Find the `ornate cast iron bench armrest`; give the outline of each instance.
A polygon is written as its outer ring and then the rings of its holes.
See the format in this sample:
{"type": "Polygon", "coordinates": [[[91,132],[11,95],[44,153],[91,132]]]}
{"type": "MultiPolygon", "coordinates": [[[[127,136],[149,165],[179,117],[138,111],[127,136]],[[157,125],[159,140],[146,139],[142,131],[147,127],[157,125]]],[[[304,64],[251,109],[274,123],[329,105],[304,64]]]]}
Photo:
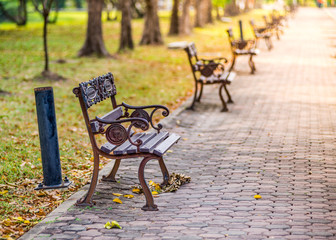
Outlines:
{"type": "Polygon", "coordinates": [[[167,117],[169,114],[169,109],[166,107],[162,105],[157,105],[137,106],[133,106],[122,102],[121,107],[122,105],[125,109],[125,117],[136,118],[141,118],[147,120],[152,127],[154,129],[158,131],[158,134],[163,127],[162,124],[158,124],[156,127],[153,123],[153,116],[156,111],[160,109],[162,109],[162,116],[167,117]],[[149,108],[154,108],[149,115],[147,111],[143,110],[145,109],[151,109],[149,108]],[[135,110],[129,117],[128,109],[132,109],[135,110]]]}
{"type": "Polygon", "coordinates": [[[113,120],[107,120],[97,117],[96,116],[95,120],[100,123],[103,124],[108,124],[109,126],[105,131],[104,127],[100,127],[99,129],[99,133],[104,134],[105,132],[107,140],[112,144],[119,145],[120,145],[126,141],[127,140],[133,145],[137,147],[139,150],[139,148],[142,143],[142,142],[139,138],[137,141],[133,142],[131,138],[133,133],[132,131],[132,127],[140,128],[141,130],[145,131],[149,129],[149,123],[146,119],[138,117],[134,117],[129,119],[113,120]],[[115,141],[112,137],[110,137],[113,133],[117,133],[116,132],[120,133],[123,137],[122,140],[115,141]],[[131,122],[131,123],[126,131],[125,127],[120,123],[125,123],[127,122],[131,122]]]}

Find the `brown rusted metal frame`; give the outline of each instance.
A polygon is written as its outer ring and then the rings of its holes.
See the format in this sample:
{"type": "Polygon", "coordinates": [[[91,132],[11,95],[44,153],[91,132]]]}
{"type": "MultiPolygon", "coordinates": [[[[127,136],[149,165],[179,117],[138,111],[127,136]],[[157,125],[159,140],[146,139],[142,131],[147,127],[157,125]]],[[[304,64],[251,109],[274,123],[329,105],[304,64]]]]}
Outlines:
{"type": "Polygon", "coordinates": [[[266,26],[267,27],[258,27],[254,24],[253,20],[250,20],[250,24],[253,30],[254,35],[256,39],[255,47],[257,48],[258,47],[258,43],[261,38],[263,38],[265,41],[267,47],[269,51],[273,48],[273,46],[271,38],[272,34],[270,29],[266,26]]]}
{"type": "MultiPolygon", "coordinates": [[[[94,133],[91,128],[89,115],[88,113],[88,109],[84,101],[80,87],[76,87],[73,91],[79,99],[80,104],[83,116],[88,132],[93,152],[94,159],[92,176],[89,189],[85,196],[80,199],[76,202],[76,206],[91,206],[96,203],[92,199],[96,187],[98,182],[99,168],[100,156],[115,160],[113,168],[108,176],[103,176],[103,181],[108,181],[115,182],[115,176],[119,167],[121,160],[131,158],[143,158],[139,166],[138,177],[145,194],[146,202],[142,209],[146,211],[158,211],[157,205],[154,204],[154,200],[145,179],[144,172],[145,166],[148,161],[154,159],[158,160],[163,177],[163,181],[160,186],[167,185],[169,178],[169,173],[162,157],[157,156],[151,153],[140,153],[121,155],[116,155],[108,154],[99,149],[95,137],[98,134],[104,134],[104,130],[94,133]]],[[[133,106],[122,103],[122,106],[128,109],[138,109],[155,108],[151,113],[149,121],[141,118],[134,118],[112,121],[105,121],[102,119],[96,117],[96,120],[101,123],[108,124],[122,123],[124,122],[131,121],[128,131],[128,139],[130,140],[130,129],[134,126],[135,122],[142,122],[146,124],[141,128],[144,130],[148,129],[149,124],[159,132],[162,128],[161,124],[154,126],[152,119],[154,113],[159,109],[163,109],[162,115],[166,117],[169,113],[169,109],[164,106],[159,105],[141,106],[133,106]]],[[[116,103],[114,95],[110,96],[113,108],[119,107],[116,103]]],[[[134,143],[130,141],[133,145],[140,146],[142,142],[138,141],[134,143]]],[[[125,118],[130,117],[126,109],[126,113],[123,117],[125,118]]]]}
{"type": "Polygon", "coordinates": [[[283,28],[282,20],[283,22],[283,18],[275,16],[276,15],[272,14],[270,16],[271,21],[268,21],[266,16],[263,16],[265,23],[267,27],[268,28],[275,34],[278,40],[280,40],[280,34],[284,33],[283,32],[281,28],[282,26],[283,28]]]}
{"type": "Polygon", "coordinates": [[[231,27],[230,29],[227,30],[227,32],[230,44],[233,57],[232,58],[232,62],[229,71],[232,71],[234,68],[236,61],[237,56],[244,55],[250,55],[248,62],[249,66],[251,70],[251,74],[254,74],[256,70],[255,64],[253,60],[253,56],[256,54],[251,50],[254,49],[256,45],[256,41],[254,40],[235,40],[232,31],[231,27]],[[239,49],[240,50],[246,50],[246,52],[240,54],[235,51],[239,49]]]}
{"type": "Polygon", "coordinates": [[[185,50],[187,52],[189,64],[190,64],[195,83],[195,88],[193,100],[191,106],[186,109],[190,110],[194,110],[194,106],[196,102],[200,102],[203,94],[203,91],[204,85],[219,84],[219,96],[223,106],[221,111],[223,112],[227,112],[228,110],[227,106],[222,94],[222,90],[224,89],[228,97],[228,99],[227,103],[233,103],[232,97],[231,96],[226,86],[226,85],[230,83],[226,81],[217,81],[206,83],[205,83],[201,80],[199,80],[196,74],[200,70],[196,70],[194,66],[196,63],[201,61],[204,65],[208,64],[212,62],[222,66],[224,73],[224,65],[219,61],[224,61],[225,64],[227,61],[227,59],[222,57],[210,59],[199,59],[197,55],[191,56],[187,47],[185,50]],[[194,64],[192,58],[194,57],[195,58],[195,62],[194,64]],[[198,90],[198,86],[200,86],[200,90],[198,90]]]}

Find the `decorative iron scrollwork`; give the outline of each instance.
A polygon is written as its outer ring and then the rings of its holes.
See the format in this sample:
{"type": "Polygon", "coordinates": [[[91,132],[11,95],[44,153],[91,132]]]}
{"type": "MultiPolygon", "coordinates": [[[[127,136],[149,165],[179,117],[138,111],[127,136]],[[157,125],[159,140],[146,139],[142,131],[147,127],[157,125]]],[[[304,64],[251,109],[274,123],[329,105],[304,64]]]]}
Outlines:
{"type": "MultiPolygon", "coordinates": [[[[133,118],[135,117],[142,118],[150,122],[150,118],[148,113],[145,110],[141,109],[136,109],[131,115],[130,117],[133,118]]],[[[143,124],[142,122],[136,121],[135,121],[133,125],[137,128],[142,128],[143,124]]]]}
{"type": "Polygon", "coordinates": [[[206,77],[210,77],[214,72],[217,68],[218,64],[219,63],[211,62],[208,64],[204,65],[200,67],[200,71],[202,75],[206,77]]]}
{"type": "Polygon", "coordinates": [[[128,138],[128,134],[125,128],[120,124],[111,124],[106,130],[106,139],[111,143],[115,145],[120,145],[125,142],[128,138]]]}
{"type": "MultiPolygon", "coordinates": [[[[82,90],[84,101],[85,103],[87,108],[88,108],[97,103],[103,101],[103,100],[112,96],[116,95],[116,88],[114,84],[114,78],[112,74],[108,72],[108,74],[95,78],[87,82],[80,83],[79,85],[81,92],[82,90]]],[[[79,95],[74,92],[76,96],[79,95]]]]}

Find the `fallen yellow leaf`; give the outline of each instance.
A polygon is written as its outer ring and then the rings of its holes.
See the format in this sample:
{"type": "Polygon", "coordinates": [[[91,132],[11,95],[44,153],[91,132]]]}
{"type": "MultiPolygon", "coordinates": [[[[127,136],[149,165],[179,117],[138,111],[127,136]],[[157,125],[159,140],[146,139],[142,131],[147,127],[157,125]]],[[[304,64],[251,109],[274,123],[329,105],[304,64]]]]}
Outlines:
{"type": "Polygon", "coordinates": [[[261,196],[257,194],[257,195],[254,196],[255,199],[261,199],[262,197],[261,196]]]}
{"type": "Polygon", "coordinates": [[[158,195],[158,192],[157,191],[153,191],[152,194],[153,195],[158,195]]]}
{"type": "Polygon", "coordinates": [[[122,228],[118,222],[116,221],[110,221],[112,222],[107,222],[104,226],[104,228],[110,229],[113,228],[117,228],[122,229],[122,228]]]}
{"type": "Polygon", "coordinates": [[[3,190],[5,191],[1,191],[0,194],[0,195],[4,195],[8,193],[8,190],[3,190]]]}
{"type": "Polygon", "coordinates": [[[119,204],[122,204],[122,202],[119,198],[115,198],[114,200],[113,198],[113,202],[115,202],[119,204]]]}
{"type": "Polygon", "coordinates": [[[133,198],[135,196],[128,194],[130,195],[123,195],[123,197],[128,198],[133,198]]]}
{"type": "Polygon", "coordinates": [[[113,193],[111,194],[118,197],[122,196],[122,194],[118,193],[113,193]]]}
{"type": "Polygon", "coordinates": [[[138,188],[134,188],[133,187],[132,192],[136,193],[140,193],[140,189],[138,188]]]}
{"type": "Polygon", "coordinates": [[[1,222],[6,226],[11,226],[12,224],[11,220],[8,218],[6,219],[5,219],[1,222]]]}

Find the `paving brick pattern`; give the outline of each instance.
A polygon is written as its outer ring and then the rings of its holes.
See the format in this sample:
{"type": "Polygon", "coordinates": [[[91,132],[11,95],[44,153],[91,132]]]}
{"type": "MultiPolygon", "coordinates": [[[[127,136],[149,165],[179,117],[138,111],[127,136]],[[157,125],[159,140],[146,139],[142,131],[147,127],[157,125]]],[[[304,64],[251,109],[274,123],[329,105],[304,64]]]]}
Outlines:
{"type": "MultiPolygon", "coordinates": [[[[165,158],[169,170],[190,175],[193,182],[184,186],[175,193],[162,194],[155,200],[160,210],[156,212],[145,212],[139,209],[144,205],[144,197],[138,194],[132,199],[122,199],[124,204],[114,204],[112,193],[130,194],[130,186],[137,183],[138,160],[122,162],[118,176],[120,183],[99,183],[95,197],[96,205],[91,208],[72,207],[63,213],[53,222],[45,225],[44,229],[33,239],[179,239],[183,240],[216,239],[336,239],[336,163],[335,159],[336,125],[336,97],[335,58],[330,57],[335,54],[336,24],[322,9],[299,9],[295,18],[290,20],[290,26],[281,37],[281,41],[274,40],[274,49],[269,52],[262,41],[260,45],[262,52],[256,59],[257,73],[250,76],[246,58],[239,58],[236,66],[239,76],[230,87],[235,104],[229,106],[230,112],[224,113],[220,112],[221,106],[216,88],[209,87],[205,89],[203,102],[196,106],[196,111],[183,111],[172,118],[167,127],[184,137],[165,158]],[[116,219],[124,229],[104,229],[104,223],[116,219]],[[254,194],[260,194],[262,199],[254,200],[254,194]]],[[[161,181],[157,162],[148,163],[146,173],[147,179],[161,181]]]]}

